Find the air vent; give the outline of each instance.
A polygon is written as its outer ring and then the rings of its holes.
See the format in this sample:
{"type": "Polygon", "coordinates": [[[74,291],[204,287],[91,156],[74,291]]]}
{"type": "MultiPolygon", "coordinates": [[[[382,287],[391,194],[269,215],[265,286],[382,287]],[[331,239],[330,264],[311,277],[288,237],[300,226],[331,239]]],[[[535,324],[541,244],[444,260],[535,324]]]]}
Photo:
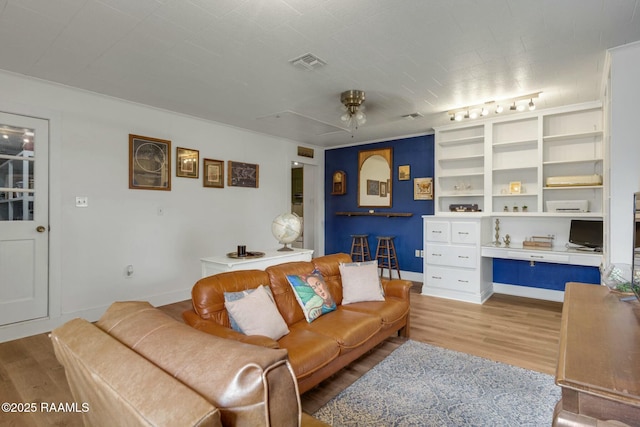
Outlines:
{"type": "Polygon", "coordinates": [[[311,53],[308,53],[300,57],[288,61],[295,66],[309,70],[313,70],[321,67],[327,64],[326,62],[311,53]]]}
{"type": "Polygon", "coordinates": [[[403,118],[409,120],[413,120],[424,116],[421,113],[417,112],[414,113],[408,114],[401,116],[403,118]]]}

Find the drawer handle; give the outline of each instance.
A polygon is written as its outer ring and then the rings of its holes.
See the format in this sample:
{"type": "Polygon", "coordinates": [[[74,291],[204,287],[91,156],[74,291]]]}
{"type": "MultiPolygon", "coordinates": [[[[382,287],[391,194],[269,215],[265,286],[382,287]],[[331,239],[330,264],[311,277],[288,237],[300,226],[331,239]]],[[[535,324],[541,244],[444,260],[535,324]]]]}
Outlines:
{"type": "Polygon", "coordinates": [[[544,256],[538,255],[530,255],[530,258],[544,259],[544,256]]]}
{"type": "Polygon", "coordinates": [[[469,283],[469,282],[468,280],[464,280],[458,279],[458,282],[463,283],[469,283]]]}
{"type": "Polygon", "coordinates": [[[459,235],[467,235],[470,233],[468,232],[458,232],[459,235]]]}
{"type": "Polygon", "coordinates": [[[459,255],[458,258],[463,259],[469,259],[469,256],[463,256],[459,255]]]}
{"type": "Polygon", "coordinates": [[[439,276],[431,276],[433,280],[434,279],[440,280],[443,278],[439,276]]]}
{"type": "Polygon", "coordinates": [[[434,253],[432,253],[432,256],[442,256],[442,254],[434,253]]]}
{"type": "Polygon", "coordinates": [[[442,232],[443,231],[435,230],[431,232],[434,234],[441,234],[442,232]]]}

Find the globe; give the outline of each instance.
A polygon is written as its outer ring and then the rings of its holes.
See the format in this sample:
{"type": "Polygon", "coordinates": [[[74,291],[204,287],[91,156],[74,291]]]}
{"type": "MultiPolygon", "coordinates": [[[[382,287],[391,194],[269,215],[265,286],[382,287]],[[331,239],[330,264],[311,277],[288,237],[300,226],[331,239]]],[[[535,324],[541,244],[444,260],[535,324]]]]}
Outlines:
{"type": "Polygon", "coordinates": [[[279,243],[285,245],[277,251],[290,251],[294,250],[286,245],[292,243],[302,234],[302,220],[298,215],[291,213],[284,213],[277,216],[272,223],[272,233],[279,243]]]}

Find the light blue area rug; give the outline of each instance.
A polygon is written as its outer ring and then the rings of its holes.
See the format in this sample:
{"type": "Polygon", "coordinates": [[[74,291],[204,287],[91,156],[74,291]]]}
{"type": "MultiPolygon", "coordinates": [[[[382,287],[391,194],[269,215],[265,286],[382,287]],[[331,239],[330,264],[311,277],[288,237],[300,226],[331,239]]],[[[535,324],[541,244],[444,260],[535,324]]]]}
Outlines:
{"type": "Polygon", "coordinates": [[[482,358],[413,341],[407,341],[381,362],[317,411],[315,417],[334,426],[453,426],[529,427],[551,426],[554,407],[560,397],[560,388],[555,385],[552,376],[512,366],[482,358]]]}

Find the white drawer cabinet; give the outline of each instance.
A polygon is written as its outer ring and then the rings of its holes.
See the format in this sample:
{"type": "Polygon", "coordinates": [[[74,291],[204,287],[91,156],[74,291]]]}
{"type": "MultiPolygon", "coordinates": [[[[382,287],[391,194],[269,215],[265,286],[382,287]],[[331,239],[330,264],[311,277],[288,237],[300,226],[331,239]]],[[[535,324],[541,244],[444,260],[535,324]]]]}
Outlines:
{"type": "Polygon", "coordinates": [[[482,303],[493,293],[492,282],[492,269],[490,260],[481,257],[481,247],[484,240],[491,241],[491,224],[490,217],[453,214],[449,216],[424,216],[424,276],[422,294],[476,303],[482,303]]]}

